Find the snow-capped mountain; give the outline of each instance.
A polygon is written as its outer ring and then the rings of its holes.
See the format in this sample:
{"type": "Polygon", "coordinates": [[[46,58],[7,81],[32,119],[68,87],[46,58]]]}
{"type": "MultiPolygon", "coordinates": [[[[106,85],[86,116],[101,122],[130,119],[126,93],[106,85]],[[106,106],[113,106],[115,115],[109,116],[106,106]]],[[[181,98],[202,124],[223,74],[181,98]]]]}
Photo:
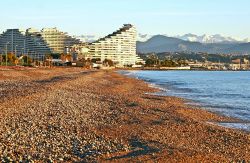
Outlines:
{"type": "MultiPolygon", "coordinates": [[[[189,34],[173,36],[168,35],[164,34],[160,34],[164,36],[177,38],[186,41],[194,42],[207,43],[245,43],[250,42],[250,38],[242,39],[238,39],[236,38],[223,36],[219,34],[211,35],[206,35],[208,34],[201,35],[201,36],[189,33],[189,34]]],[[[153,37],[153,35],[141,34],[139,32],[138,37],[138,41],[143,42],[144,42],[153,37]]]]}
{"type": "Polygon", "coordinates": [[[250,54],[250,43],[235,43],[229,42],[219,43],[215,43],[207,44],[198,42],[186,41],[178,38],[163,36],[165,35],[156,35],[144,42],[137,42],[137,51],[141,53],[149,53],[156,52],[154,53],[175,52],[181,52],[185,51],[190,52],[204,52],[214,54],[220,53],[221,54],[250,54]]]}
{"type": "Polygon", "coordinates": [[[187,41],[195,42],[206,43],[230,43],[245,42],[244,40],[241,40],[230,37],[226,37],[219,34],[211,35],[209,35],[205,34],[200,36],[192,34],[184,34],[186,35],[178,36],[174,36],[177,38],[187,41]]]}
{"type": "MultiPolygon", "coordinates": [[[[92,42],[97,40],[101,38],[100,36],[94,35],[81,35],[79,36],[75,35],[72,37],[79,39],[84,42],[92,42]]],[[[141,41],[142,42],[146,41],[152,37],[155,35],[153,35],[143,34],[139,33],[137,39],[137,41],[141,41]]]]}
{"type": "MultiPolygon", "coordinates": [[[[243,40],[230,37],[223,36],[219,34],[211,35],[206,35],[208,34],[201,35],[201,36],[189,33],[189,34],[173,36],[165,35],[167,34],[161,34],[164,36],[177,38],[186,41],[194,42],[207,43],[246,43],[250,42],[250,38],[242,39],[243,40]]],[[[84,42],[92,42],[97,40],[101,37],[100,36],[94,35],[82,35],[78,36],[73,36],[78,39],[79,39],[84,42]]],[[[143,34],[139,33],[137,39],[137,41],[144,42],[148,40],[154,36],[155,35],[143,34]]]]}
{"type": "MultiPolygon", "coordinates": [[[[92,42],[97,40],[101,38],[100,36],[94,35],[81,35],[79,36],[75,35],[72,37],[79,39],[83,42],[92,42]]],[[[143,42],[148,40],[149,39],[155,35],[153,35],[143,34],[139,33],[137,38],[139,42],[140,41],[143,42]]]]}
{"type": "Polygon", "coordinates": [[[143,34],[139,33],[137,39],[138,41],[143,42],[144,42],[153,37],[153,35],[143,34]]]}
{"type": "Polygon", "coordinates": [[[250,38],[247,38],[243,40],[244,42],[249,43],[250,42],[250,38]]]}
{"type": "Polygon", "coordinates": [[[99,39],[101,37],[94,35],[84,35],[76,36],[76,35],[72,37],[79,39],[83,42],[93,42],[99,39]]]}

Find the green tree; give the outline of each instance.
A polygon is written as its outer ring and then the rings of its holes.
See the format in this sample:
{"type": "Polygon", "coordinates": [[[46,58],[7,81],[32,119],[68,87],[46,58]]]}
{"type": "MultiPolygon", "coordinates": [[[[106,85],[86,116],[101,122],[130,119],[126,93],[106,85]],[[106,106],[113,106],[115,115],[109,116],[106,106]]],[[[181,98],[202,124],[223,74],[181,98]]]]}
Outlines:
{"type": "Polygon", "coordinates": [[[16,59],[15,55],[12,53],[8,53],[7,56],[7,61],[10,63],[14,63],[16,59]]]}
{"type": "Polygon", "coordinates": [[[23,56],[24,67],[25,66],[30,66],[32,62],[32,58],[29,57],[25,55],[26,56],[23,56]]]}
{"type": "Polygon", "coordinates": [[[3,61],[3,57],[4,56],[0,55],[0,60],[1,64],[3,61]]]}
{"type": "Polygon", "coordinates": [[[114,65],[113,61],[109,59],[105,59],[103,62],[103,64],[107,64],[106,65],[111,67],[114,66],[114,65]]]}
{"type": "Polygon", "coordinates": [[[165,60],[161,62],[161,65],[165,67],[176,67],[179,65],[177,63],[172,60],[165,60]]]}
{"type": "Polygon", "coordinates": [[[146,60],[146,66],[150,67],[154,65],[154,60],[149,58],[146,60]]]}
{"type": "Polygon", "coordinates": [[[95,63],[102,60],[99,58],[94,58],[92,59],[91,60],[92,63],[95,63]]]}
{"type": "Polygon", "coordinates": [[[155,58],[148,58],[146,61],[146,66],[148,67],[159,66],[160,64],[160,60],[159,60],[155,58]]]}
{"type": "Polygon", "coordinates": [[[61,56],[62,55],[58,53],[54,53],[50,55],[53,59],[59,59],[61,56]]]}

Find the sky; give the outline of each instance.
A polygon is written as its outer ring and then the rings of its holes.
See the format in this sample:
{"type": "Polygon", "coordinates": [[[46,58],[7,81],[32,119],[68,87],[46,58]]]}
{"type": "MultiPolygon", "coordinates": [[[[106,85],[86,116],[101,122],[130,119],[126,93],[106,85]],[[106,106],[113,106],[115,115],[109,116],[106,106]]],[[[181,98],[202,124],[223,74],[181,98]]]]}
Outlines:
{"type": "Polygon", "coordinates": [[[67,32],[72,35],[94,35],[103,36],[113,32],[125,23],[130,23],[135,25],[139,33],[152,35],[159,34],[166,34],[171,36],[191,33],[199,35],[206,34],[220,34],[237,38],[250,38],[250,0],[2,0],[0,6],[0,31],[11,28],[27,28],[32,27],[40,29],[46,27],[57,27],[61,30],[67,32]]]}

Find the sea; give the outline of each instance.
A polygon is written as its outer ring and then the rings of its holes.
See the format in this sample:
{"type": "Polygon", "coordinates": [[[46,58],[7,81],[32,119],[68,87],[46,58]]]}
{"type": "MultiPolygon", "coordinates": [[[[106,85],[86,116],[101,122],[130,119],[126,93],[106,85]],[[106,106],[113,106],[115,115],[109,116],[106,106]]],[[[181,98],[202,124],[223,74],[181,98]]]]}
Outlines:
{"type": "Polygon", "coordinates": [[[190,102],[189,105],[195,105],[213,112],[230,117],[241,119],[242,123],[220,123],[216,124],[226,127],[239,129],[247,131],[250,131],[250,71],[153,71],[140,70],[136,71],[120,71],[120,73],[131,77],[143,80],[150,84],[150,86],[155,87],[160,89],[160,91],[153,94],[163,96],[174,96],[183,98],[190,102]]]}

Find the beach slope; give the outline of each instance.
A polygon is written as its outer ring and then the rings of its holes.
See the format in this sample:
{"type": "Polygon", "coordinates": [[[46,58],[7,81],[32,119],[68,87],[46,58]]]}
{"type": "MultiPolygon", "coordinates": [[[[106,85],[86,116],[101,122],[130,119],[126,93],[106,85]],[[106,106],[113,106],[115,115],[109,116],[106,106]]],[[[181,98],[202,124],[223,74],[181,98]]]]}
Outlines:
{"type": "Polygon", "coordinates": [[[233,120],[196,108],[184,104],[184,100],[173,97],[163,97],[147,94],[158,90],[148,86],[145,82],[123,76],[113,71],[95,71],[76,69],[52,69],[0,70],[0,155],[1,161],[35,161],[42,162],[46,161],[67,162],[135,162],[139,161],[160,162],[211,162],[250,161],[250,134],[245,132],[221,127],[206,122],[229,122],[233,120]]]}

